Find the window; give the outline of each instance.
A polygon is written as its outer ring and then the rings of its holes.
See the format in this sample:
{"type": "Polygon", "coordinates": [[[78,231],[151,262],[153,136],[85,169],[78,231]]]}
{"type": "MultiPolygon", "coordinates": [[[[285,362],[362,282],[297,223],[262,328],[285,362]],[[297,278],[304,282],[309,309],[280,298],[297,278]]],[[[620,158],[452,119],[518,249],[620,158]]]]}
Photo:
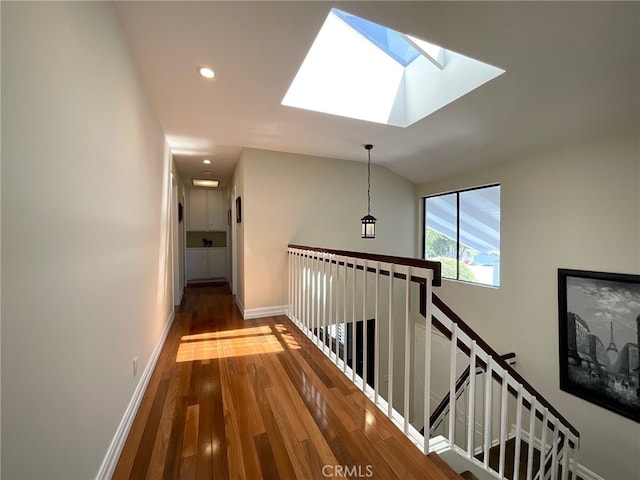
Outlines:
{"type": "Polygon", "coordinates": [[[432,196],[424,198],[425,226],[424,259],[442,261],[442,277],[493,286],[499,286],[500,282],[500,184],[432,196]]]}

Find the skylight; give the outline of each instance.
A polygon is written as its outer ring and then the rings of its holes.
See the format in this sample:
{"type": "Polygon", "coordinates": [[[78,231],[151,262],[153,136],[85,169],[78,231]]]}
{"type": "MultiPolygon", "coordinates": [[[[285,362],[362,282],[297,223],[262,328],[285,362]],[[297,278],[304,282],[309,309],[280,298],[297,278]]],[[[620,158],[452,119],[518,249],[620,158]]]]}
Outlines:
{"type": "Polygon", "coordinates": [[[282,102],[283,105],[395,126],[407,127],[501,74],[504,70],[470,58],[334,8],[330,12],[282,102]]]}

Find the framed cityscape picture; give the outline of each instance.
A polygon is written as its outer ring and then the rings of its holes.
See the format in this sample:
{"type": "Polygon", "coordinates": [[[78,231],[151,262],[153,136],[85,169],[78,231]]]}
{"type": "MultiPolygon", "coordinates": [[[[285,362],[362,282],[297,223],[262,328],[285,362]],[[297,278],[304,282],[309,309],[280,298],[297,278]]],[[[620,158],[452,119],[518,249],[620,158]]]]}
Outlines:
{"type": "Polygon", "coordinates": [[[639,361],[640,327],[640,275],[621,274],[563,269],[558,269],[560,389],[640,423],[640,365],[639,361]]]}

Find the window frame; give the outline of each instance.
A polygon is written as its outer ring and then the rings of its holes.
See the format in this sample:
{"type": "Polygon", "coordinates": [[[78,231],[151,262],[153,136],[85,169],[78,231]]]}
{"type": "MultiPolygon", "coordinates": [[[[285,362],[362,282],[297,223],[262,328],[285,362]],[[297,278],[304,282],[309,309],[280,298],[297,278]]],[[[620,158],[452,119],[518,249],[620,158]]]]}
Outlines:
{"type": "MultiPolygon", "coordinates": [[[[422,197],[422,244],[421,248],[422,252],[422,259],[427,259],[427,247],[426,242],[427,238],[427,199],[440,197],[456,194],[456,262],[456,278],[451,278],[442,276],[443,279],[492,288],[499,288],[501,281],[496,285],[461,279],[460,276],[460,216],[460,197],[462,193],[491,188],[500,187],[500,214],[501,216],[502,198],[502,187],[500,182],[493,183],[461,189],[442,192],[434,194],[426,195],[422,197]]],[[[500,228],[499,232],[501,240],[502,224],[500,220],[500,228]]]]}

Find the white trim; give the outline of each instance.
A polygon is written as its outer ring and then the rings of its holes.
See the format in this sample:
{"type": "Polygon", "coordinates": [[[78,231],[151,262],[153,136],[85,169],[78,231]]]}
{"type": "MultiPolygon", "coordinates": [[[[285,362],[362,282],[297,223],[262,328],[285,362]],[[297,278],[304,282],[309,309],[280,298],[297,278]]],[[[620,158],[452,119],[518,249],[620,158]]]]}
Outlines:
{"type": "Polygon", "coordinates": [[[184,291],[185,291],[184,287],[182,287],[179,293],[178,302],[175,306],[175,307],[179,306],[182,302],[183,297],[184,295],[184,291]]]}
{"type": "Polygon", "coordinates": [[[579,463],[578,462],[576,472],[580,478],[581,477],[584,480],[605,480],[605,479],[594,472],[585,467],[579,463]]]}
{"type": "Polygon", "coordinates": [[[238,295],[234,295],[236,305],[238,309],[243,317],[244,319],[244,306],[241,301],[238,295]]]}
{"type": "Polygon", "coordinates": [[[286,315],[289,309],[289,305],[282,305],[278,306],[264,307],[244,310],[242,308],[241,310],[244,320],[266,317],[281,315],[286,315]]]}
{"type": "Polygon", "coordinates": [[[128,435],[133,423],[160,354],[162,350],[171,326],[175,317],[175,309],[172,309],[160,338],[156,346],[149,359],[122,419],[111,442],[96,476],[96,480],[106,480],[111,479],[128,435]]]}

